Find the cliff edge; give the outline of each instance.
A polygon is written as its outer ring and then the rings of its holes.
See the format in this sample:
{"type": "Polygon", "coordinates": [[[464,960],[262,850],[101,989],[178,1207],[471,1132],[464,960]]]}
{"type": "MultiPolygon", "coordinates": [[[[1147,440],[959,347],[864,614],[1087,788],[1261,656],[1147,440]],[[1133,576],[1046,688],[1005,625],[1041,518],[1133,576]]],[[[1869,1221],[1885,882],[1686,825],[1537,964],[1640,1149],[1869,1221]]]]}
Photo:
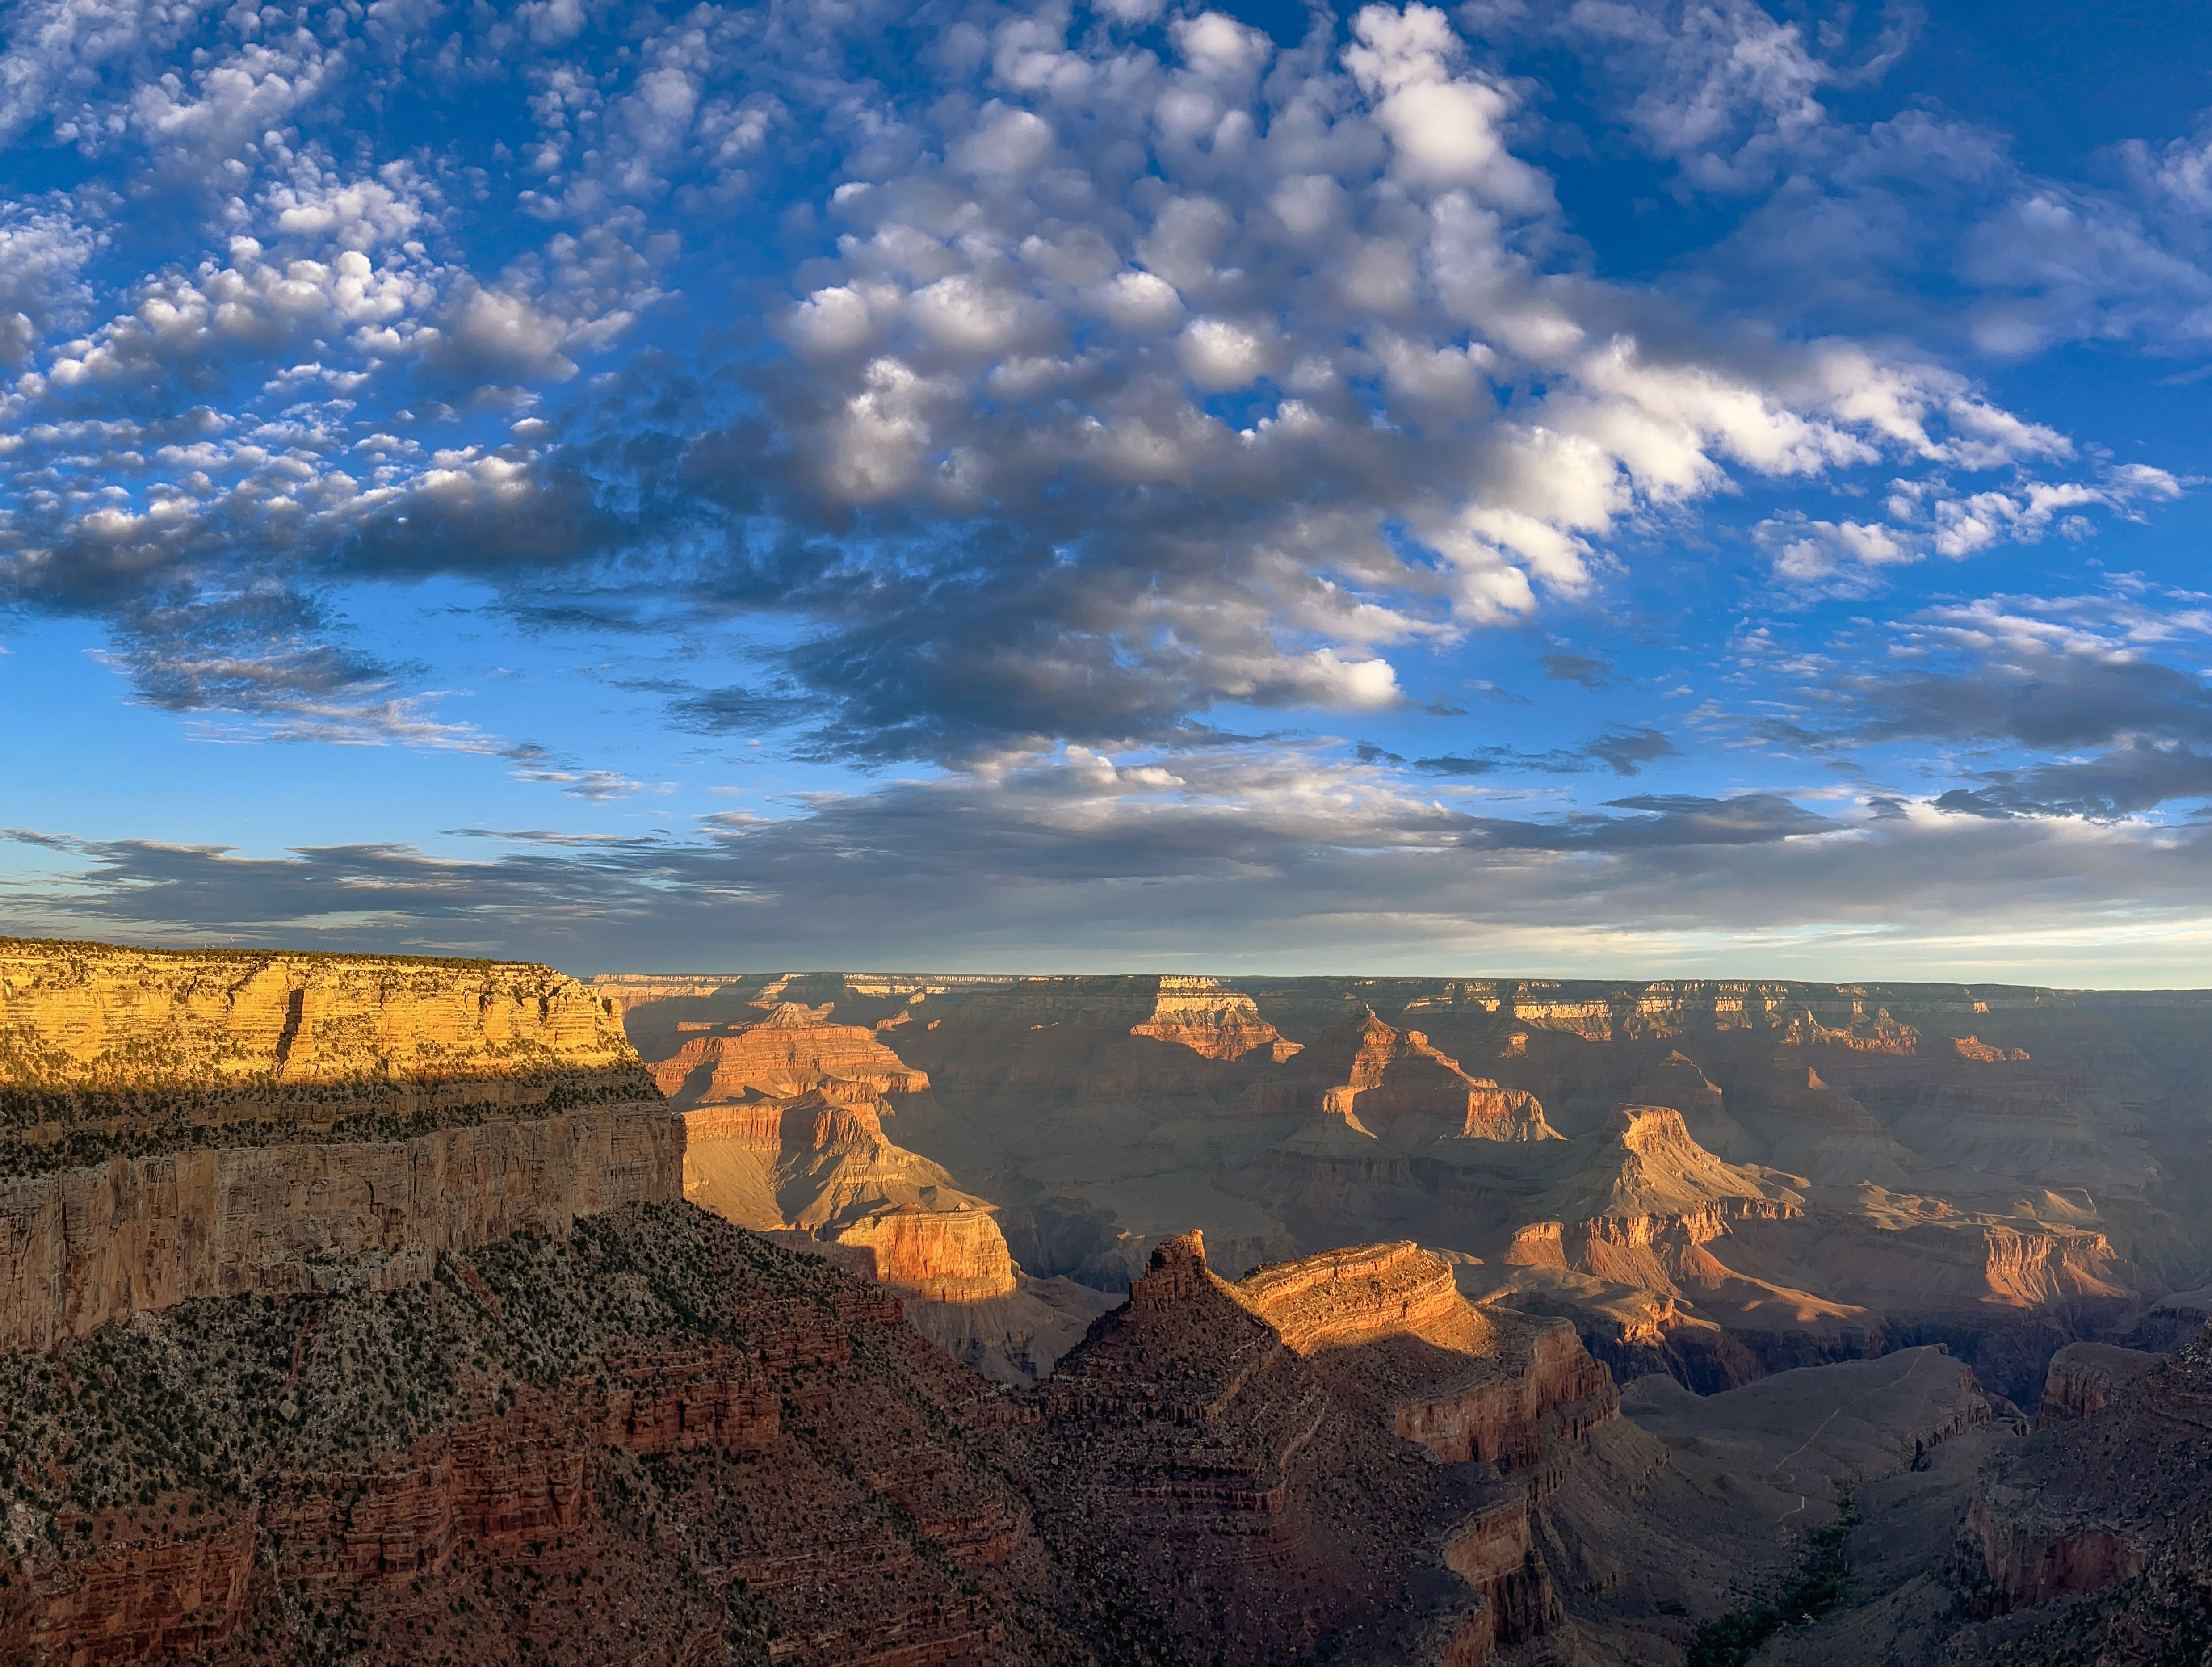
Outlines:
{"type": "Polygon", "coordinates": [[[196,1297],[398,1287],[426,1279],[437,1256],[526,1233],[565,1236],[575,1219],[621,1205],[680,1198],[684,1135],[623,1036],[616,1004],[546,967],[520,964],[224,951],[178,952],[80,943],[0,940],[0,1347],[39,1347],[196,1297]]]}

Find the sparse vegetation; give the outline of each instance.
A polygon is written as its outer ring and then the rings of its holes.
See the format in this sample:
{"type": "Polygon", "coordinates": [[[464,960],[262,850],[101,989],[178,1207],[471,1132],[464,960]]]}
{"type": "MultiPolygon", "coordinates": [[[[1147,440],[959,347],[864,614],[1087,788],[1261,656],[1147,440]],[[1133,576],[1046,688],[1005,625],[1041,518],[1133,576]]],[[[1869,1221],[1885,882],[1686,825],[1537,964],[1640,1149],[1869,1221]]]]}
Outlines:
{"type": "Polygon", "coordinates": [[[1850,1569],[1844,1549],[1859,1520],[1850,1494],[1839,1495],[1835,1518],[1813,1536],[1804,1565],[1772,1603],[1727,1615],[1702,1630],[1689,1649],[1689,1667],[1739,1667],[1783,1626],[1806,1624],[1832,1612],[1842,1600],[1850,1569]]]}

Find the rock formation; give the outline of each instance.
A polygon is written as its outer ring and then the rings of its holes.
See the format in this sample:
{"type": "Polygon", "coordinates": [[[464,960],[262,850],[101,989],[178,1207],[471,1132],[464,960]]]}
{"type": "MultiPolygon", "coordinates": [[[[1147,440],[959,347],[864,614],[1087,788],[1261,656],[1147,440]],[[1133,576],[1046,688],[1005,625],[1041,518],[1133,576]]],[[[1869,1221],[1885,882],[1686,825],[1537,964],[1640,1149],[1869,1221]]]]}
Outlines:
{"type": "Polygon", "coordinates": [[[1298,1060],[1296,1077],[1256,1086],[1249,1095],[1255,1103],[1312,1106],[1321,1117],[1401,1149],[1412,1149],[1444,1140],[1536,1141],[1555,1138],[1535,1098],[1525,1092],[1504,1089],[1491,1080],[1474,1078],[1435,1048],[1422,1031],[1394,1028],[1370,1012],[1323,1033],[1298,1060]]]}
{"type": "Polygon", "coordinates": [[[59,1138],[64,1128],[181,1117],[206,1127],[272,1119],[315,1125],[374,1108],[392,1115],[464,1112],[477,1105],[510,1107],[641,1097],[641,1073],[613,1002],[550,969],[521,964],[220,951],[186,952],[0,939],[0,1104],[11,1135],[34,1143],[59,1138]]]}
{"type": "Polygon", "coordinates": [[[926,1073],[909,1068],[866,1027],[828,1023],[825,1015],[799,1004],[780,1003],[763,1019],[727,1027],[726,1034],[692,1037],[672,1057],[653,1067],[655,1081],[670,1098],[683,1106],[733,1104],[750,1098],[791,1098],[816,1092],[835,1104],[872,1106],[892,1095],[917,1094],[930,1086],[926,1073]]]}
{"type": "Polygon", "coordinates": [[[2086,1417],[2111,1404],[2119,1395],[2160,1363],[2158,1354],[2100,1342],[2075,1342],[2058,1350],[2052,1357],[2034,1419],[2038,1428],[2055,1422],[2086,1417]]]}
{"type": "Polygon", "coordinates": [[[1122,1308],[1103,1318],[1040,1391],[1042,1422],[1023,1434],[1024,1475],[1051,1481],[1036,1492],[1038,1531],[1069,1566],[1115,1568],[1115,1602],[1094,1610],[1099,1636],[1126,1637],[1148,1652],[1181,1659],[1195,1637],[1226,1662],[1297,1660],[1327,1640],[1353,1641],[1353,1659],[1483,1664],[1497,1651],[1559,1640],[1563,1611],[1530,1530],[1530,1515],[1576,1446],[1615,1414],[1613,1385],[1563,1323],[1474,1311],[1450,1290],[1449,1264],[1410,1245],[1370,1246],[1225,1282],[1207,1268],[1201,1235],[1164,1240],[1122,1308]]]}
{"type": "Polygon", "coordinates": [[[674,1024],[755,1025],[781,1003],[848,1026],[929,1080],[926,1092],[896,1093],[897,1146],[937,1163],[989,1202],[1024,1269],[1121,1289],[1162,1238],[1197,1221],[1224,1272],[1378,1238],[1410,1238],[1479,1260],[1492,1283],[1475,1289],[1574,1317],[1587,1342],[1624,1372],[1664,1368],[1703,1389],[1929,1338],[1946,1342],[2013,1399],[2033,1402],[2052,1351],[2139,1311],[2143,1299],[2212,1275],[2212,1170],[2199,1131],[2208,1051],[2190,1042],[2188,1005],[2002,987],[1698,982],[1615,984],[1462,979],[945,978],[844,974],[732,976],[702,995],[630,1002],[626,1020],[660,1060],[708,1037],[674,1024]],[[1687,1142],[1735,1179],[1702,1172],[1703,1204],[1632,1210],[1570,1192],[1611,1185],[1626,1158],[1615,1119],[1638,1106],[1678,1111],[1687,1142]]]}
{"type": "Polygon", "coordinates": [[[684,1196],[738,1224],[770,1233],[797,1233],[859,1253],[848,1264],[903,1296],[911,1323],[958,1358],[1008,1382],[1032,1382],[1111,1299],[1068,1283],[1028,1280],[1014,1263],[990,1202],[957,1186],[945,1167],[897,1146],[884,1135],[883,1120],[931,1086],[927,1073],[907,1067],[872,1028],[830,1022],[831,1007],[783,1001],[776,989],[754,1000],[769,1012],[709,1036],[692,1035],[653,1073],[685,1117],[684,1196]]]}
{"type": "Polygon", "coordinates": [[[1163,976],[1152,1015],[1132,1027],[1129,1033],[1182,1046],[1208,1060],[1234,1061],[1262,1048],[1270,1062],[1279,1064],[1299,1051],[1300,1044],[1283,1039],[1273,1026],[1260,1018],[1250,996],[1226,989],[1211,978],[1163,976]]]}
{"type": "Polygon", "coordinates": [[[640,1104],[444,1129],[404,1140],[206,1147],[0,1179],[0,1347],[47,1348],[58,1340],[194,1298],[351,1289],[391,1290],[427,1280],[441,1252],[470,1250],[521,1233],[565,1236],[577,1219],[626,1203],[662,1202],[679,1195],[684,1132],[661,1105],[640,1104]]]}
{"type": "Polygon", "coordinates": [[[429,1286],[300,1299],[198,1300],[43,1354],[0,1355],[5,1399],[0,1658],[38,1667],[191,1658],[214,1667],[339,1658],[364,1663],[673,1661],[1085,1661],[1085,1646],[1053,1619],[1056,1580],[997,1451],[1007,1415],[998,1396],[899,1323],[898,1305],[865,1282],[772,1246],[679,1203],[629,1207],[580,1223],[569,1242],[526,1238],[441,1257],[429,1286]]]}
{"type": "Polygon", "coordinates": [[[564,1235],[578,1218],[621,1205],[678,1196],[683,1140],[605,1000],[549,969],[509,964],[154,950],[0,940],[0,1346],[39,1348],[196,1297],[401,1287],[427,1279],[439,1253],[493,1244],[517,1232],[564,1235]]]}
{"type": "Polygon", "coordinates": [[[2052,1363],[2059,1403],[2081,1404],[2103,1395],[2105,1402],[2073,1416],[2055,1416],[2012,1451],[1994,1456],[1978,1475],[1958,1545],[1955,1572],[1972,1608],[1982,1615],[2000,1615],[2065,1596],[2095,1593],[2140,1573],[2173,1536],[2212,1511],[2212,1348],[2202,1340],[2148,1365],[2095,1354],[2052,1363]]]}
{"type": "Polygon", "coordinates": [[[1235,1294],[1246,1307],[1279,1333],[1285,1346],[1302,1356],[1404,1334],[1470,1353],[1488,1346],[1495,1334],[1458,1292],[1449,1264],[1408,1241],[1328,1252],[1292,1263],[1263,1266],[1237,1283],[1235,1294]]]}
{"type": "Polygon", "coordinates": [[[1780,1658],[2143,1662],[2202,1654],[2212,1518],[2212,1343],[2188,1343],[2206,1317],[2199,1008],[1946,987],[1569,986],[1466,980],[998,979],[816,974],[621,981],[593,994],[539,968],[9,945],[0,980],[0,1660],[64,1664],[662,1660],[809,1663],[1670,1663],[1729,1613],[1789,1589],[1816,1530],[1851,1567],[1850,1600],[1776,1634],[1780,1658]],[[647,1040],[652,1074],[623,1045],[617,1019],[647,1040]]]}

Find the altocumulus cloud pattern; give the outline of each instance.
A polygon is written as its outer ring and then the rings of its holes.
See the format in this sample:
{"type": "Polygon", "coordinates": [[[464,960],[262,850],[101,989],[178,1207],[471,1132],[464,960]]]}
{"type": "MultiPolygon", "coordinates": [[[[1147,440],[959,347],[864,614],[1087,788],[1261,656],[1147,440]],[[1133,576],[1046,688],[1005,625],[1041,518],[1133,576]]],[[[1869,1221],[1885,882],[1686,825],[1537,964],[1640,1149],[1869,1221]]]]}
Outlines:
{"type": "Polygon", "coordinates": [[[2195,456],[2167,421],[2212,333],[2207,147],[2193,110],[2063,156],[1940,81],[1951,41],[1910,10],[1782,18],[1750,3],[1295,7],[520,4],[149,5],[57,0],[5,12],[0,234],[0,581],[9,700],[69,709],[52,733],[17,739],[13,920],[38,929],[524,952],[598,965],[685,959],[1088,965],[1180,957],[1272,965],[1697,966],[2057,972],[2125,925],[2135,960],[2196,953],[2212,782],[2203,600],[2190,589],[2195,456]],[[125,801],[66,785],[70,760],[157,756],[125,801]]]}

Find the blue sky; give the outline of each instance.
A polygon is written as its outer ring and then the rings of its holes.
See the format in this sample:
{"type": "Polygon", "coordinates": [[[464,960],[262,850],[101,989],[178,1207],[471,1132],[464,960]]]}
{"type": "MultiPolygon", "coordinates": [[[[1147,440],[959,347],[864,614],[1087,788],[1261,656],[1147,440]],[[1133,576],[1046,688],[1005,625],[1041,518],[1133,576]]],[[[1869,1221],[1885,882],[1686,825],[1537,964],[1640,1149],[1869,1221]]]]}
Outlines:
{"type": "Polygon", "coordinates": [[[2091,984],[2200,983],[2212,928],[2205,404],[2212,386],[2212,18],[2185,6],[1881,8],[1480,0],[1462,7],[645,5],[397,0],[301,9],[40,0],[0,12],[0,928],[36,934],[532,955],[577,970],[799,965],[1960,977],[2091,984]]]}

